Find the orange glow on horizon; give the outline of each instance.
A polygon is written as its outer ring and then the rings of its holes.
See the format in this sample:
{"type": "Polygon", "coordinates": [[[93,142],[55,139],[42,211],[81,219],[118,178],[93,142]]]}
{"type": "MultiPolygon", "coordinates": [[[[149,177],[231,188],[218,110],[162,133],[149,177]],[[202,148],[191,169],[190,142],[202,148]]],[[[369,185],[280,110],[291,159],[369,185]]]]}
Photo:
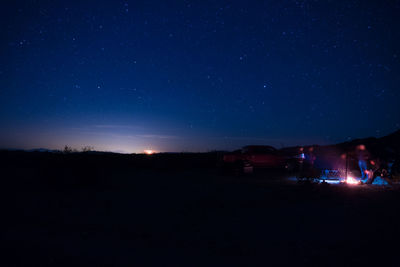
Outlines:
{"type": "Polygon", "coordinates": [[[148,150],[144,150],[144,153],[148,155],[151,155],[155,153],[155,151],[150,149],[146,149],[148,150]]]}

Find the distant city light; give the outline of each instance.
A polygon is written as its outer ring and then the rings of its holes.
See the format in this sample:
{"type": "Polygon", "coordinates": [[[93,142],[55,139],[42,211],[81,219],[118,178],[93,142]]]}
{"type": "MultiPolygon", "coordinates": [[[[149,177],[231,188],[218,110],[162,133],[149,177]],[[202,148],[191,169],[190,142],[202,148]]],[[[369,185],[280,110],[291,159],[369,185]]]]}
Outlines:
{"type": "Polygon", "coordinates": [[[144,150],[144,153],[148,155],[154,154],[155,152],[156,151],[152,150],[148,149],[150,150],[144,150]]]}

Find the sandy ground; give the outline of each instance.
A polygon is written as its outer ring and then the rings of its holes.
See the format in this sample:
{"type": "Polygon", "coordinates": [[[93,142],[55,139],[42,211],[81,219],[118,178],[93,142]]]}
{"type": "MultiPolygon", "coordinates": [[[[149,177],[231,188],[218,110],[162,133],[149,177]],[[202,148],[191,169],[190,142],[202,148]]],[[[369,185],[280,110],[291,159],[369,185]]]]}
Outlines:
{"type": "Polygon", "coordinates": [[[216,169],[170,170],[166,171],[142,169],[122,171],[114,169],[102,175],[102,182],[76,187],[49,183],[49,179],[57,179],[57,174],[45,180],[29,180],[24,172],[14,177],[25,183],[2,184],[2,252],[7,256],[0,259],[2,266],[221,266],[356,266],[362,265],[399,266],[398,257],[400,237],[399,189],[365,186],[300,185],[286,180],[283,174],[267,173],[250,176],[233,176],[219,175],[216,169]]]}

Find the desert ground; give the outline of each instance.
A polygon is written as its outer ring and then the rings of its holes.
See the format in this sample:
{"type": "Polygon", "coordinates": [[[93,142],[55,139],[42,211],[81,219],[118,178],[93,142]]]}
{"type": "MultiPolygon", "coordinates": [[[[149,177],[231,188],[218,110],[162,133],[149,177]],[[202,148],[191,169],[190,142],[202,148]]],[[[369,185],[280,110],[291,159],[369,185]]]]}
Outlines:
{"type": "Polygon", "coordinates": [[[1,156],[2,167],[1,190],[2,255],[0,265],[5,266],[362,266],[399,266],[400,218],[399,209],[400,191],[394,187],[299,184],[285,178],[294,175],[279,171],[266,171],[248,175],[233,175],[221,174],[216,166],[219,154],[124,155],[79,153],[67,155],[63,154],[2,151],[1,156]]]}

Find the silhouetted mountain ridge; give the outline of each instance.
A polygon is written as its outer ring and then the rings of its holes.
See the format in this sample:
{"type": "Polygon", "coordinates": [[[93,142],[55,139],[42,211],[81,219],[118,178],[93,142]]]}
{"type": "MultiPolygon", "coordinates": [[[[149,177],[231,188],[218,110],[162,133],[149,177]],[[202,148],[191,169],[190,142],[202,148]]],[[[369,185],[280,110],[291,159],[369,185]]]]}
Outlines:
{"type": "Polygon", "coordinates": [[[334,146],[347,150],[352,149],[358,145],[363,144],[372,152],[376,155],[396,154],[400,154],[400,129],[390,134],[379,138],[371,137],[360,139],[355,139],[350,141],[337,144],[334,146]]]}

